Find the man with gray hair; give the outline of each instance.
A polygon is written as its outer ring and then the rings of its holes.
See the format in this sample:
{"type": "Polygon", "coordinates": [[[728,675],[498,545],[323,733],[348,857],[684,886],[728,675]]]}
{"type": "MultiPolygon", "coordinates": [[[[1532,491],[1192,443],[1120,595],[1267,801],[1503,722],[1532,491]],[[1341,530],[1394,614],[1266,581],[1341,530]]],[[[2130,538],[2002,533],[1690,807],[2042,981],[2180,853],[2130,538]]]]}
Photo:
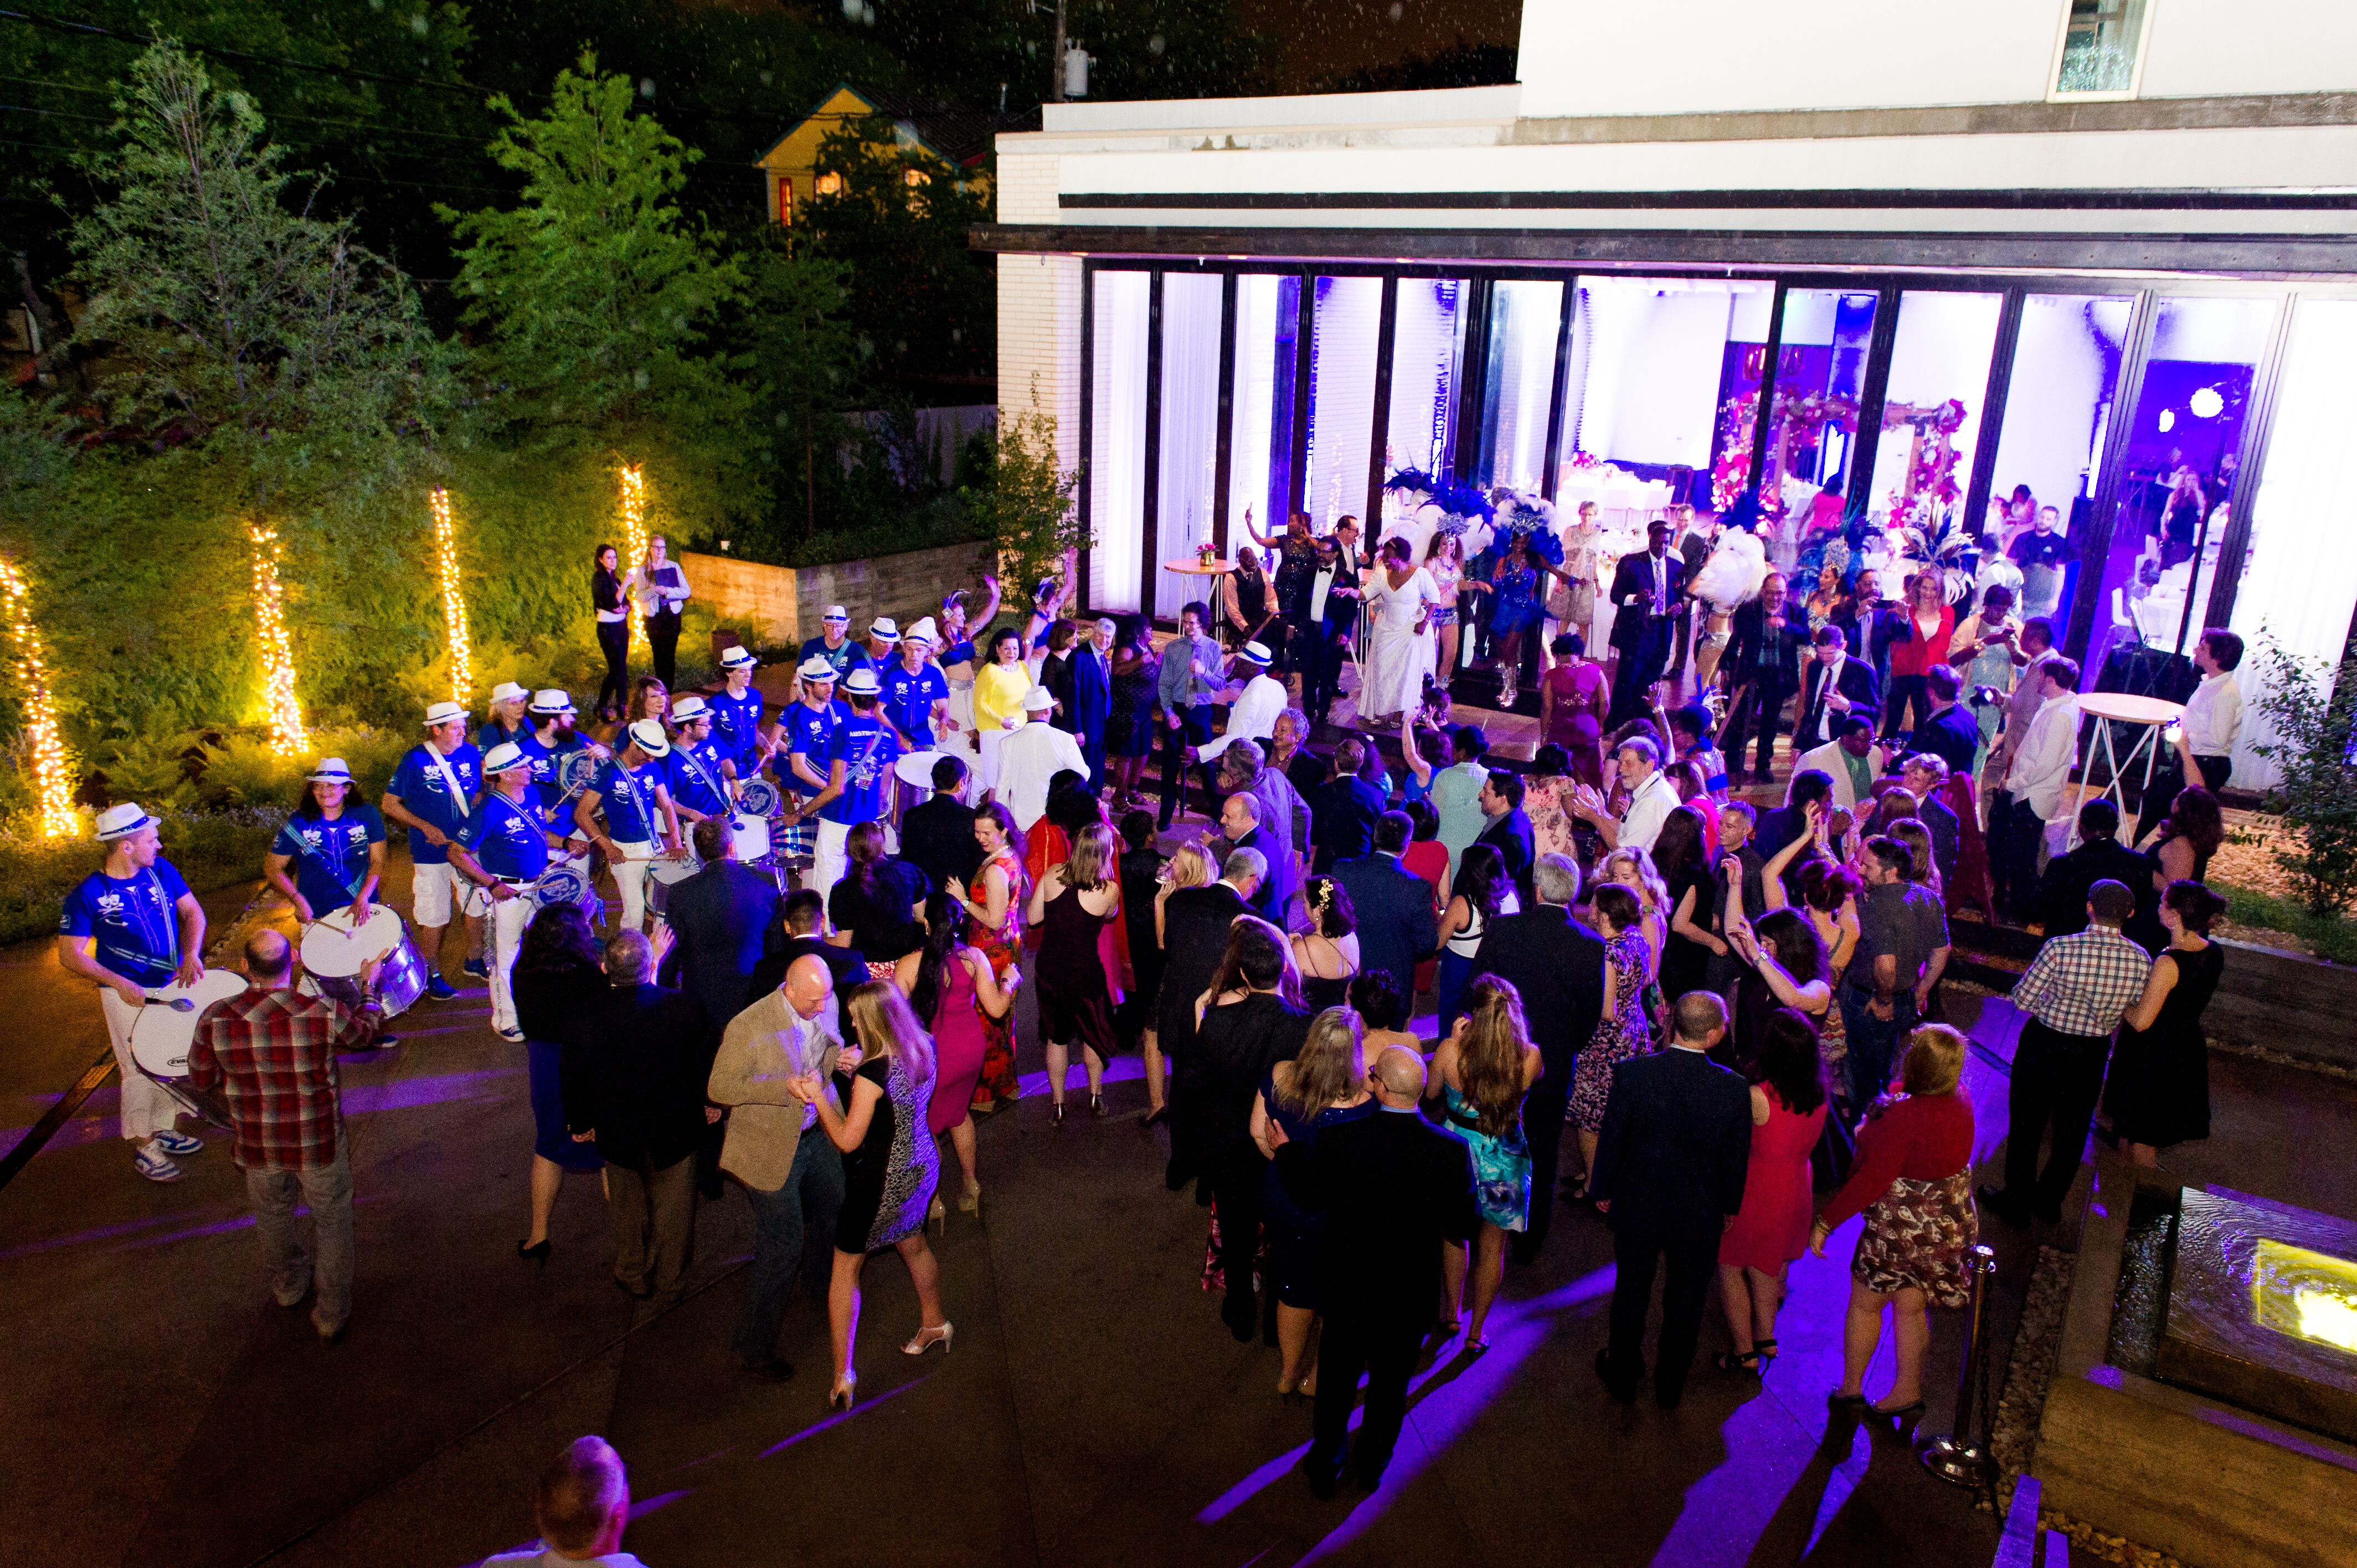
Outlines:
{"type": "Polygon", "coordinates": [[[1250,792],[1239,791],[1226,796],[1219,818],[1225,841],[1236,850],[1251,850],[1260,857],[1262,868],[1255,892],[1249,898],[1254,911],[1284,929],[1293,890],[1289,876],[1291,855],[1264,813],[1259,800],[1250,792]]]}
{"type": "Polygon", "coordinates": [[[1307,851],[1311,838],[1311,812],[1307,801],[1282,770],[1267,766],[1265,743],[1246,739],[1232,745],[1222,758],[1212,794],[1215,800],[1240,790],[1253,794],[1258,805],[1258,821],[1271,827],[1287,856],[1284,868],[1272,865],[1273,873],[1281,870],[1289,890],[1298,886],[1300,875],[1299,859],[1307,851]]]}
{"type": "Polygon", "coordinates": [[[644,1568],[638,1556],[619,1550],[630,1516],[630,1489],[621,1458],[603,1438],[588,1434],[576,1439],[561,1451],[538,1480],[533,1510],[540,1549],[497,1554],[484,1561],[480,1568],[548,1568],[571,1562],[596,1564],[608,1568],[644,1568]]]}
{"type": "MultiPolygon", "coordinates": [[[[833,992],[832,973],[822,958],[806,954],[791,962],[781,987],[764,993],[728,1023],[709,1076],[706,1093],[714,1103],[731,1109],[719,1167],[741,1185],[753,1211],[755,1249],[734,1337],[734,1352],[748,1376],[773,1383],[791,1376],[793,1369],[776,1353],[793,1276],[802,1264],[807,1233],[831,1234],[843,1198],[845,1176],[841,1156],[829,1138],[814,1129],[816,1107],[795,1097],[788,1087],[792,1079],[832,1070],[841,1045],[827,1025],[833,992]]],[[[826,1288],[823,1273],[812,1282],[815,1293],[826,1288]]]]}
{"type": "Polygon", "coordinates": [[[568,1130],[576,1141],[593,1143],[606,1163],[607,1190],[616,1234],[615,1279],[624,1293],[663,1307],[676,1300],[689,1259],[696,1198],[694,1154],[720,1110],[706,1103],[705,1086],[712,1069],[713,1047],[694,1000],[653,983],[656,965],[671,937],[665,929],[655,941],[637,930],[625,929],[607,941],[603,964],[610,990],[585,1020],[580,1044],[566,1046],[562,1065],[562,1090],[568,1130]]]}
{"type": "Polygon", "coordinates": [[[1570,912],[1582,888],[1578,864],[1558,853],[1537,856],[1531,872],[1537,904],[1523,913],[1492,919],[1484,937],[1471,975],[1491,974],[1512,983],[1521,995],[1533,1042],[1542,1052],[1544,1071],[1526,1095],[1523,1119],[1532,1155],[1532,1187],[1525,1230],[1512,1238],[1512,1255],[1519,1264],[1534,1261],[1550,1229],[1561,1138],[1577,1054],[1588,1042],[1601,1016],[1604,991],[1604,944],[1602,939],[1570,912]]]}

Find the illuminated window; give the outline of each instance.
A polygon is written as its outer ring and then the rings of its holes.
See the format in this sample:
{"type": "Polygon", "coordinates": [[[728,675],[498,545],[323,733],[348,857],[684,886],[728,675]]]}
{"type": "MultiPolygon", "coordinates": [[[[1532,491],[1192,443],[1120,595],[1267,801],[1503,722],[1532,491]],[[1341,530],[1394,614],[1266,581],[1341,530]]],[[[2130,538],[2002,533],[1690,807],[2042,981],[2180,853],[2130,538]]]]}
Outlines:
{"type": "Polygon", "coordinates": [[[822,196],[834,196],[839,194],[843,188],[843,177],[839,172],[826,171],[818,174],[815,180],[815,194],[822,196]]]}
{"type": "Polygon", "coordinates": [[[791,177],[781,177],[777,180],[776,200],[778,221],[782,226],[791,226],[793,220],[793,187],[791,177]]]}
{"type": "Polygon", "coordinates": [[[903,184],[911,188],[920,188],[930,183],[930,177],[922,170],[912,167],[903,170],[903,184]]]}
{"type": "Polygon", "coordinates": [[[2148,0],[2071,0],[2056,48],[2050,98],[2134,98],[2137,90],[2147,31],[2148,0]]]}

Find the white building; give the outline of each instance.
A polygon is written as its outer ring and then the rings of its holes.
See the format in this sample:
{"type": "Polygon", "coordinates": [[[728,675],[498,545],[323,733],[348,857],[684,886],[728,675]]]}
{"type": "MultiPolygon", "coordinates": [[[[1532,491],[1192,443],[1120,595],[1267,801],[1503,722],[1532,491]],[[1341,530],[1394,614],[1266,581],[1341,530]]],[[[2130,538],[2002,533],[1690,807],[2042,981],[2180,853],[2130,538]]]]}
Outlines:
{"type": "Polygon", "coordinates": [[[1048,106],[1042,132],[998,136],[997,220],[975,242],[999,253],[1001,406],[1054,413],[1094,532],[1084,591],[1092,607],[1172,616],[1194,587],[1159,565],[1229,538],[1248,505],[1264,533],[1287,513],[1381,515],[1383,478],[1405,468],[1648,507],[1674,492],[1710,508],[1762,484],[1769,509],[1980,519],[2018,487],[2059,510],[2082,562],[2060,612],[2065,647],[2096,670],[2133,623],[2168,650],[2218,624],[2337,661],[2357,613],[2357,476],[2341,461],[2357,426],[2357,7],[2332,0],[1992,0],[1957,8],[1894,7],[1867,0],[1687,0],[1656,5],[1526,0],[1517,85],[1445,91],[1048,106]],[[2115,617],[2143,553],[2165,566],[2150,603],[2115,617]],[[2166,505],[2170,473],[2191,469],[2201,500],[2166,505]]]}

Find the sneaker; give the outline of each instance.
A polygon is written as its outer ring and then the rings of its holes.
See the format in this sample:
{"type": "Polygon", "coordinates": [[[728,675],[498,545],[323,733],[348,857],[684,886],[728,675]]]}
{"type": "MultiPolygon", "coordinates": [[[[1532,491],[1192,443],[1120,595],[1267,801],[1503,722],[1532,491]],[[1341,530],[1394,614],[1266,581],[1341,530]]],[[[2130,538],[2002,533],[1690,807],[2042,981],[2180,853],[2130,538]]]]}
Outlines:
{"type": "Polygon", "coordinates": [[[425,986],[425,994],[436,1000],[452,1000],[458,994],[436,971],[429,971],[425,986]]]}
{"type": "Polygon", "coordinates": [[[526,1037],[520,1029],[511,1028],[500,1028],[495,1031],[500,1038],[511,1043],[523,1043],[526,1037]]]}
{"type": "Polygon", "coordinates": [[[134,1155],[135,1172],[146,1179],[160,1183],[177,1181],[184,1175],[179,1165],[152,1142],[136,1147],[134,1155]]]}
{"type": "Polygon", "coordinates": [[[206,1147],[201,1139],[173,1130],[166,1130],[154,1134],[150,1142],[167,1155],[174,1156],[189,1156],[200,1152],[206,1147]]]}
{"type": "Polygon", "coordinates": [[[476,978],[489,980],[487,961],[479,955],[467,961],[462,967],[463,972],[476,978]]]}

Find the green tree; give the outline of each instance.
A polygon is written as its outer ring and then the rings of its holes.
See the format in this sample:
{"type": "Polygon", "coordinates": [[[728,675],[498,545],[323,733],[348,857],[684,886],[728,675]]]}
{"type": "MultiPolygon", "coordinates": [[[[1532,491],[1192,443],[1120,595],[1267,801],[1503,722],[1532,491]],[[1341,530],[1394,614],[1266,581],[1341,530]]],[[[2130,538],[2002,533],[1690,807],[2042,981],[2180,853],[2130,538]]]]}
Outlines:
{"type": "Polygon", "coordinates": [[[2289,846],[2276,852],[2276,858],[2293,880],[2295,890],[2313,914],[2342,913],[2357,897],[2357,769],[2351,766],[2352,727],[2357,729],[2357,659],[2346,660],[2336,671],[2320,660],[2297,656],[2267,639],[2259,647],[2261,695],[2255,705],[2272,734],[2252,749],[2277,768],[2281,777],[2269,794],[2292,833],[2289,846]]]}
{"type": "Polygon", "coordinates": [[[584,54],[577,70],[559,73],[548,110],[528,120],[503,94],[491,102],[508,122],[492,142],[492,156],[524,180],[516,206],[444,215],[465,242],[456,288],[468,302],[465,319],[483,334],[481,373],[491,389],[490,413],[500,435],[528,448],[655,462],[657,491],[691,529],[759,501],[725,478],[744,461],[745,359],[712,346],[720,313],[739,300],[748,283],[740,261],[704,228],[683,220],[677,201],[696,155],[636,107],[638,92],[626,76],[599,73],[594,54],[584,54]]]}
{"type": "Polygon", "coordinates": [[[746,329],[759,381],[760,405],[770,414],[770,451],[780,517],[798,514],[803,538],[815,534],[818,525],[819,458],[833,454],[837,416],[846,392],[853,356],[852,332],[845,315],[849,298],[849,269],[845,263],[791,245],[772,227],[748,256],[750,317],[746,329]]]}
{"type": "Polygon", "coordinates": [[[1035,387],[1033,407],[1018,413],[1003,409],[988,484],[964,492],[980,527],[997,542],[1000,573],[1027,587],[1042,577],[1061,575],[1071,553],[1091,547],[1092,532],[1081,522],[1075,504],[1078,473],[1060,465],[1055,418],[1038,407],[1035,387]]]}

